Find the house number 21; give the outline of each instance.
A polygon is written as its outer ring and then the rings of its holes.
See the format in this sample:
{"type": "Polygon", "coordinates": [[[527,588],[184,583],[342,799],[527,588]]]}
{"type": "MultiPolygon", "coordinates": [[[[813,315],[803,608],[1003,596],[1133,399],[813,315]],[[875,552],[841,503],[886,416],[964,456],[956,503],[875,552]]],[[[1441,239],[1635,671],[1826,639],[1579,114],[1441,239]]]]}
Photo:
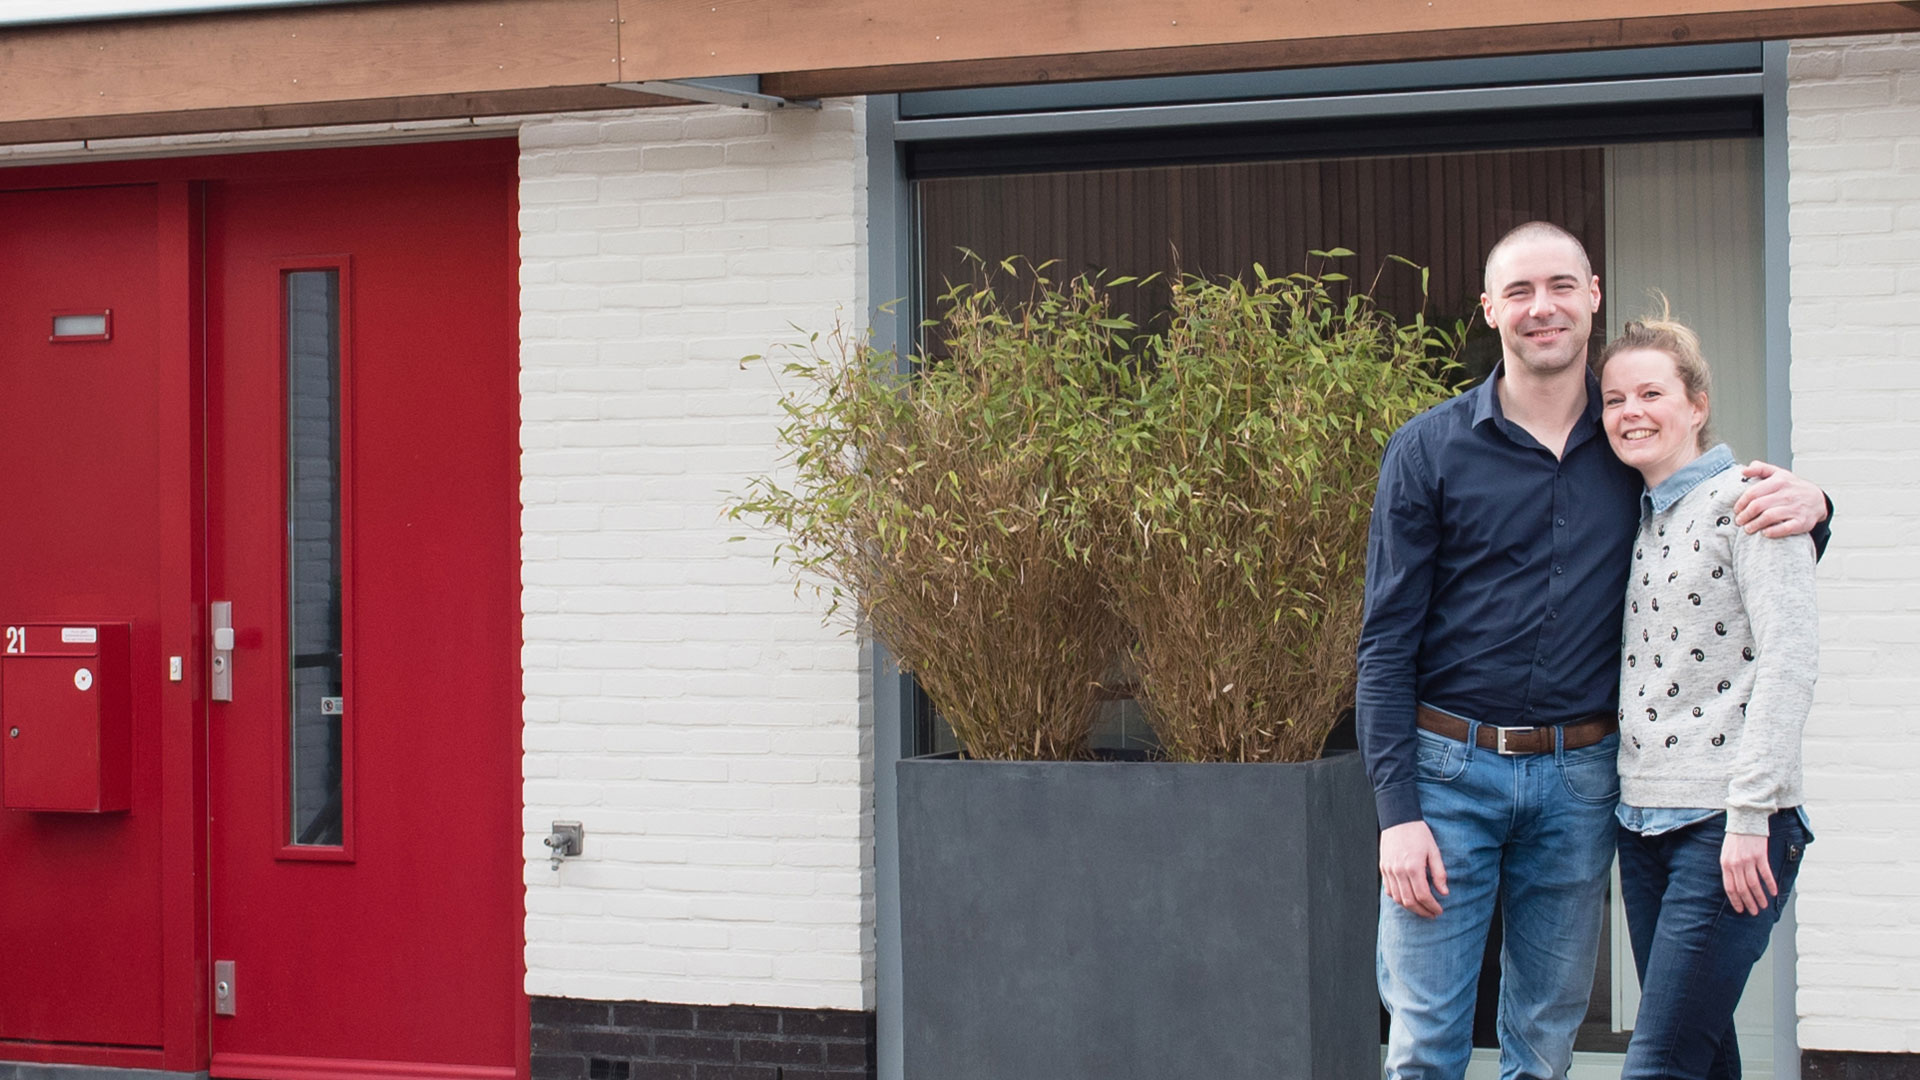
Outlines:
{"type": "Polygon", "coordinates": [[[5,630],[5,654],[24,654],[26,650],[26,626],[7,626],[5,630]]]}

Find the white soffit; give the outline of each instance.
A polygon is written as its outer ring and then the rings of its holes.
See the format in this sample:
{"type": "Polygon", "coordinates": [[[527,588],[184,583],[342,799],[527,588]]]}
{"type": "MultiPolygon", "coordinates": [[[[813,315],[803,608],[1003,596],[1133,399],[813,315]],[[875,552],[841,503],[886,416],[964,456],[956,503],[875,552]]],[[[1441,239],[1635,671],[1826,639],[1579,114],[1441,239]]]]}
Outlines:
{"type": "Polygon", "coordinates": [[[381,0],[0,0],[0,26],[63,22],[91,21],[152,16],[351,3],[381,2],[381,0]]]}

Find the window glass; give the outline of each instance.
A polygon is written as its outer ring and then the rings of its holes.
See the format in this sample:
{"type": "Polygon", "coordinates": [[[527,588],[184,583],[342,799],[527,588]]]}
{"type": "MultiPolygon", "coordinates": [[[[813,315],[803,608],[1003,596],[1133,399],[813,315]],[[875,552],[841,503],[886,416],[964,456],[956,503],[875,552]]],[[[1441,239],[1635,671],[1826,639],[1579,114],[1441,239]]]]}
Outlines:
{"type": "Polygon", "coordinates": [[[342,720],[344,715],[342,641],[340,451],[340,378],[339,275],[336,270],[293,271],[284,274],[287,336],[288,530],[290,679],[290,844],[337,847],[343,840],[342,720]]]}
{"type": "MultiPolygon", "coordinates": [[[[928,178],[917,180],[921,316],[937,316],[937,299],[952,282],[976,279],[959,249],[974,251],[990,266],[1008,257],[1058,261],[1048,275],[1176,273],[1249,275],[1256,261],[1274,276],[1314,266],[1308,252],[1343,247],[1356,253],[1336,268],[1373,289],[1382,306],[1403,319],[1422,309],[1418,276],[1386,266],[1394,254],[1431,269],[1424,313],[1442,326],[1476,317],[1485,254],[1503,232],[1530,219],[1552,220],[1583,239],[1605,294],[1590,356],[1627,321],[1656,309],[1655,288],[1668,298],[1674,315],[1697,329],[1714,372],[1712,421],[1717,435],[1743,459],[1765,454],[1765,347],[1761,141],[1744,137],[1582,146],[928,178]]],[[[1578,1050],[1622,1052],[1639,996],[1615,907],[1578,1050]]],[[[1105,749],[1150,750],[1156,744],[1118,674],[1114,700],[1103,705],[1094,745],[1105,749]]],[[[1743,1051],[1750,1063],[1770,1061],[1771,983],[1763,960],[1738,1018],[1743,1051]]],[[[1493,1048],[1500,932],[1490,934],[1475,1046],[1493,1048]]],[[[1483,379],[1500,356],[1496,335],[1475,319],[1464,350],[1463,382],[1483,379]]],[[[1116,306],[1149,327],[1168,304],[1168,280],[1115,294],[1116,306]]],[[[955,750],[952,734],[931,703],[922,702],[915,753],[955,750]]]]}

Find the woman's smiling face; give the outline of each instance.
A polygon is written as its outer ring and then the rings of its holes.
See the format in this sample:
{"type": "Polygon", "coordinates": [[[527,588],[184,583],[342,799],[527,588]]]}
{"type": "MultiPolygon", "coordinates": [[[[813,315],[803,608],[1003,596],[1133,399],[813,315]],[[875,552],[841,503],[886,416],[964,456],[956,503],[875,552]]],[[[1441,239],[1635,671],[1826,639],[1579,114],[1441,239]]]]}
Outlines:
{"type": "Polygon", "coordinates": [[[1649,488],[1657,485],[1700,454],[1699,437],[1707,417],[1706,404],[1689,399],[1672,357],[1656,349],[1631,349],[1610,357],[1601,376],[1604,426],[1617,457],[1641,472],[1649,488]]]}

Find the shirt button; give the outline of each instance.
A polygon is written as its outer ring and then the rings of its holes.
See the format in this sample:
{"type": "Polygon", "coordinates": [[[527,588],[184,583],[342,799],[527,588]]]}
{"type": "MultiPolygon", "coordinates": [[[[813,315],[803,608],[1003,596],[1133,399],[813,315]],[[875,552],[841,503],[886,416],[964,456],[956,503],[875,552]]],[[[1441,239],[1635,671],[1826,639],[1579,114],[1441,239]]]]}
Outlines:
{"type": "Polygon", "coordinates": [[[1543,667],[1547,665],[1547,659],[1544,657],[1542,657],[1537,660],[1538,665],[1543,667]]]}
{"type": "Polygon", "coordinates": [[[1556,518],[1555,522],[1556,526],[1564,527],[1566,524],[1564,517],[1556,518]]]}
{"type": "Polygon", "coordinates": [[[1547,616],[1550,621],[1556,619],[1557,619],[1557,611],[1553,610],[1550,610],[1547,616]]]}
{"type": "Polygon", "coordinates": [[[1563,573],[1563,567],[1556,565],[1554,568],[1554,572],[1557,576],[1563,573]]]}

